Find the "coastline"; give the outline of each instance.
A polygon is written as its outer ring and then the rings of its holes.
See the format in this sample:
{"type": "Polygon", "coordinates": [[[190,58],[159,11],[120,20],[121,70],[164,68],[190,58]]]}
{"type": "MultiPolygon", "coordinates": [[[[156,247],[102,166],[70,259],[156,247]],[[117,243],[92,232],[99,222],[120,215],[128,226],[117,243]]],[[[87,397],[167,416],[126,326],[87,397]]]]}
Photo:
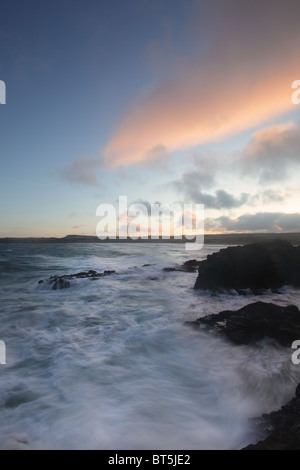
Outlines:
{"type": "MultiPolygon", "coordinates": [[[[6,237],[0,238],[0,243],[106,243],[137,243],[172,244],[180,244],[189,242],[193,242],[185,237],[180,238],[182,239],[171,237],[167,239],[160,237],[158,239],[144,238],[140,238],[136,240],[119,238],[113,239],[100,240],[97,236],[89,235],[75,235],[71,234],[61,238],[57,237],[6,237]]],[[[274,233],[251,233],[241,233],[219,234],[204,234],[204,245],[242,245],[259,242],[267,241],[272,239],[285,240],[294,245],[300,245],[300,232],[274,233]]]]}

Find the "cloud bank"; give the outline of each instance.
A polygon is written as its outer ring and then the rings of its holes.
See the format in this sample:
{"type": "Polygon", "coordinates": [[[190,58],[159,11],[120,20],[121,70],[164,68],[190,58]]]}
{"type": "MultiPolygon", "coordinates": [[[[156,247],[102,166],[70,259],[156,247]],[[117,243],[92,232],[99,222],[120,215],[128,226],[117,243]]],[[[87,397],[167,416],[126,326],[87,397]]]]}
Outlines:
{"type": "Polygon", "coordinates": [[[207,219],[205,226],[208,231],[217,231],[224,232],[222,231],[235,232],[274,232],[272,233],[281,232],[293,232],[300,231],[300,214],[296,213],[290,214],[278,212],[261,212],[254,214],[244,214],[237,218],[232,218],[224,216],[214,219],[207,219]]]}

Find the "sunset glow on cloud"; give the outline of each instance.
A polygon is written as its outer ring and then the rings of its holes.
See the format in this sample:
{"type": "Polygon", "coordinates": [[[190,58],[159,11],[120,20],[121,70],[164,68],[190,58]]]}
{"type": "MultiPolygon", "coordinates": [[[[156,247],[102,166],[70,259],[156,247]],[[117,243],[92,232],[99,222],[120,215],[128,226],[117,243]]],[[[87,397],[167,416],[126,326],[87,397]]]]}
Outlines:
{"type": "Polygon", "coordinates": [[[172,90],[164,93],[154,93],[139,103],[128,115],[121,126],[114,132],[103,153],[108,166],[131,165],[151,158],[151,152],[160,146],[170,152],[221,139],[259,124],[292,108],[288,77],[296,74],[295,67],[290,66],[290,70],[286,71],[281,77],[272,78],[272,73],[262,82],[258,84],[252,89],[251,78],[242,82],[239,88],[228,79],[220,80],[221,90],[216,83],[203,83],[203,88],[199,87],[200,77],[199,82],[193,83],[195,89],[187,83],[187,90],[180,84],[172,90]]]}
{"type": "MultiPolygon", "coordinates": [[[[286,11],[282,17],[282,10],[271,8],[269,22],[254,18],[258,10],[237,2],[229,1],[223,12],[223,29],[216,34],[217,39],[207,46],[206,53],[196,53],[188,60],[180,61],[170,77],[155,86],[128,109],[120,123],[113,132],[102,153],[108,167],[137,164],[146,160],[151,160],[154,152],[160,148],[168,152],[172,152],[225,138],[262,123],[292,109],[291,92],[291,82],[298,72],[298,49],[291,47],[292,38],[300,40],[300,30],[295,28],[294,10],[286,11]],[[256,26],[256,36],[252,34],[252,20],[256,26]],[[234,21],[231,17],[233,6],[236,10],[234,21]],[[281,29],[274,30],[280,18],[281,29]],[[249,14],[245,16],[244,7],[249,14]],[[285,22],[286,30],[281,28],[285,22]],[[246,19],[247,23],[240,25],[246,19]]],[[[200,49],[202,39],[201,35],[197,38],[200,49]]],[[[208,19],[212,12],[209,8],[208,19]]],[[[299,5],[293,4],[299,11],[299,5]]]]}

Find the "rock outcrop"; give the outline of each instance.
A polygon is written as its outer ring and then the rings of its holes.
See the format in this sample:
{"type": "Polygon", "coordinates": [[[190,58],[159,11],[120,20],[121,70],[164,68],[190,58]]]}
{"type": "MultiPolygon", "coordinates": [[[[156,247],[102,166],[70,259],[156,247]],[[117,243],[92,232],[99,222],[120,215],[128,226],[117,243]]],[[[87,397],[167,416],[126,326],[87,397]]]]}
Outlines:
{"type": "Polygon", "coordinates": [[[269,414],[265,414],[260,418],[255,420],[257,427],[261,430],[269,433],[267,438],[255,444],[251,444],[242,450],[300,450],[300,383],[296,389],[296,396],[286,405],[279,410],[269,414]]]}
{"type": "Polygon", "coordinates": [[[40,280],[38,284],[41,285],[46,284],[50,285],[51,289],[55,290],[60,289],[69,288],[71,285],[71,281],[75,279],[83,279],[87,278],[90,280],[96,280],[105,276],[116,273],[112,270],[107,270],[102,273],[99,273],[93,270],[89,270],[88,272],[81,272],[74,274],[65,275],[59,276],[52,276],[47,280],[40,280]]]}
{"type": "Polygon", "coordinates": [[[285,285],[300,286],[300,247],[293,247],[289,242],[282,240],[273,240],[269,241],[241,246],[229,247],[211,255],[208,255],[207,259],[199,263],[198,276],[194,288],[199,289],[219,290],[228,289],[234,289],[240,292],[249,289],[256,294],[262,293],[262,289],[269,289],[276,290],[285,285]]]}
{"type": "Polygon", "coordinates": [[[200,325],[205,325],[210,328],[214,328],[220,335],[224,335],[236,344],[248,344],[253,343],[267,337],[277,340],[281,345],[290,347],[294,340],[300,339],[300,313],[297,307],[293,305],[283,307],[270,303],[256,302],[248,305],[236,311],[225,310],[219,313],[206,316],[198,319],[194,322],[186,322],[195,326],[200,325]]]}

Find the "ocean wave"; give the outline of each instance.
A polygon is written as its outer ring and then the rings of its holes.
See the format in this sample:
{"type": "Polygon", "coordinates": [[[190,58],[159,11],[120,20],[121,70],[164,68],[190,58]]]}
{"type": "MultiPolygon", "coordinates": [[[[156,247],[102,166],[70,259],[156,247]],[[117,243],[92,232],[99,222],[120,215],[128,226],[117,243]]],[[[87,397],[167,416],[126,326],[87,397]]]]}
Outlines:
{"type": "MultiPolygon", "coordinates": [[[[19,258],[14,253],[12,262],[2,271],[1,312],[1,334],[7,345],[7,366],[1,366],[2,380],[0,384],[0,448],[127,449],[238,449],[256,440],[256,433],[249,419],[278,408],[293,396],[295,385],[300,379],[300,368],[291,362],[291,351],[270,340],[264,340],[253,346],[235,346],[209,331],[186,328],[184,322],[227,309],[236,310],[257,299],[250,294],[245,296],[195,291],[192,284],[198,274],[181,272],[169,273],[161,271],[164,267],[181,264],[188,258],[183,246],[173,246],[168,255],[166,247],[102,247],[64,246],[57,257],[50,255],[52,262],[39,264],[38,257],[18,270],[19,258]],[[72,288],[53,291],[47,281],[50,277],[79,273],[81,269],[102,272],[106,269],[116,270],[116,274],[92,281],[88,278],[70,278],[72,288]],[[38,285],[40,279],[46,281],[38,285]]],[[[299,290],[285,287],[278,293],[267,292],[259,299],[281,305],[294,304],[300,306],[299,290]]]]}

